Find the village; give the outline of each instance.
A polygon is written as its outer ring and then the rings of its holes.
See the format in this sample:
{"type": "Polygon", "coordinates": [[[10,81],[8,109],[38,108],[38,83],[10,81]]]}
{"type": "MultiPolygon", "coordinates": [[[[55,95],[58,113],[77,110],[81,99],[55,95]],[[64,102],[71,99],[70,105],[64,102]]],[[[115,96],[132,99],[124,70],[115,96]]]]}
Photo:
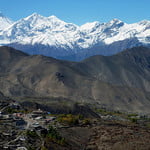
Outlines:
{"type": "Polygon", "coordinates": [[[58,144],[63,144],[65,140],[60,135],[56,130],[57,129],[65,129],[75,126],[73,127],[89,128],[100,125],[107,122],[109,124],[111,124],[111,122],[118,122],[122,124],[127,123],[133,123],[138,124],[142,126],[146,126],[149,125],[149,120],[150,120],[148,116],[142,116],[135,114],[129,114],[127,115],[120,112],[111,112],[107,111],[104,109],[98,109],[97,112],[98,116],[96,120],[96,118],[85,118],[85,117],[81,115],[63,114],[51,114],[51,112],[45,111],[38,108],[36,109],[30,110],[26,110],[17,102],[13,100],[1,100],[0,103],[0,149],[9,150],[9,149],[14,150],[25,150],[30,149],[29,146],[33,147],[34,144],[35,146],[34,150],[35,149],[40,146],[43,145],[43,138],[47,137],[47,135],[50,136],[50,140],[54,141],[58,144]]]}
{"type": "Polygon", "coordinates": [[[47,132],[48,128],[48,127],[51,123],[51,126],[53,122],[56,118],[55,116],[51,116],[50,113],[50,112],[43,111],[39,109],[33,111],[28,113],[23,112],[23,110],[19,107],[21,107],[18,103],[14,101],[10,103],[9,103],[5,101],[1,101],[0,106],[0,130],[0,149],[9,149],[26,150],[26,148],[21,145],[20,140],[22,142],[26,140],[24,136],[20,134],[23,131],[27,130],[31,131],[35,131],[39,134],[43,132],[47,132]],[[18,110],[18,112],[15,112],[13,113],[14,110],[18,110]],[[16,142],[19,143],[20,143],[20,144],[16,144],[16,142]]]}

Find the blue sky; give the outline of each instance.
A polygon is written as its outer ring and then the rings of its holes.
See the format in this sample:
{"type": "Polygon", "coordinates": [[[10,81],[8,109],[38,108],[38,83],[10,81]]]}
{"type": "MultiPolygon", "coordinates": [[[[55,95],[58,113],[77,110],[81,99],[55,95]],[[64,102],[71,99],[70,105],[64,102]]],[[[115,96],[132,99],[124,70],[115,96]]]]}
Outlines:
{"type": "Polygon", "coordinates": [[[146,19],[146,20],[150,20],[150,0],[0,0],[0,10],[3,14],[16,21],[17,20],[32,14],[32,13],[36,12],[44,16],[49,16],[54,15],[63,20],[67,22],[71,22],[76,24],[81,25],[87,22],[98,21],[103,22],[107,22],[113,19],[113,18],[117,18],[127,23],[131,23],[138,22],[138,21],[146,19]]]}

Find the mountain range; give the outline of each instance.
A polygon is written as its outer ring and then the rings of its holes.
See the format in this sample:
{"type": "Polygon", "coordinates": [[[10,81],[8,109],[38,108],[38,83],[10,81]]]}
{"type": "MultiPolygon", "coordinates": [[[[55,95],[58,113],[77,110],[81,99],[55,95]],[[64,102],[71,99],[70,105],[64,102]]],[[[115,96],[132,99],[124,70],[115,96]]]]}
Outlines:
{"type": "Polygon", "coordinates": [[[132,112],[136,112],[144,114],[150,114],[150,48],[140,47],[129,49],[112,56],[93,56],[89,58],[79,62],[75,62],[60,60],[50,57],[39,55],[29,55],[23,52],[14,49],[9,47],[4,46],[0,48],[0,90],[5,96],[14,97],[22,97],[26,96],[35,97],[47,97],[60,98],[58,97],[66,98],[71,101],[76,102],[89,104],[98,107],[104,107],[115,110],[132,112]]]}
{"type": "Polygon", "coordinates": [[[137,23],[129,24],[123,22],[122,20],[114,19],[106,23],[101,23],[97,21],[89,23],[79,26],[72,23],[67,23],[54,16],[45,17],[35,13],[27,17],[14,22],[6,17],[1,13],[0,16],[0,45],[3,46],[5,45],[13,47],[29,54],[41,54],[46,56],[50,56],[56,58],[77,61],[82,60],[90,56],[99,54],[109,56],[107,55],[112,55],[124,50],[125,49],[143,45],[149,47],[150,45],[150,21],[146,20],[141,21],[137,23]]]}

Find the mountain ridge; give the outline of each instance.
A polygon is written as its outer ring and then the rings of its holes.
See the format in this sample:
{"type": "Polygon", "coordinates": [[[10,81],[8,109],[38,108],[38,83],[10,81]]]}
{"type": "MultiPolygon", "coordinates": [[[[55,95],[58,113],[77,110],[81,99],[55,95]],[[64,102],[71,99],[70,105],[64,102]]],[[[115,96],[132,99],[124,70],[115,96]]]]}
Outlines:
{"type": "MultiPolygon", "coordinates": [[[[67,23],[54,16],[45,17],[40,15],[36,13],[34,13],[29,16],[18,21],[12,23],[0,32],[0,45],[7,45],[21,50],[30,54],[42,54],[47,56],[51,56],[57,58],[62,58],[67,59],[72,56],[76,57],[76,61],[82,60],[90,56],[99,54],[106,55],[112,55],[127,48],[129,48],[141,45],[148,46],[150,45],[150,21],[146,20],[141,21],[137,23],[129,24],[123,22],[122,20],[114,19],[106,23],[102,23],[98,22],[87,23],[81,26],[76,25],[72,23],[67,23]],[[31,49],[31,51],[28,50],[31,49]]],[[[4,17],[6,21],[9,18],[4,17]]]]}
{"type": "Polygon", "coordinates": [[[13,21],[3,15],[4,14],[0,12],[0,31],[1,33],[3,29],[4,31],[4,29],[9,27],[9,26],[13,24],[13,21]]]}
{"type": "Polygon", "coordinates": [[[68,99],[74,102],[87,103],[101,107],[107,107],[114,110],[134,112],[150,114],[149,110],[150,106],[150,94],[149,90],[150,84],[150,71],[149,66],[150,64],[149,59],[150,53],[149,49],[145,48],[134,48],[135,50],[132,49],[113,56],[94,56],[90,58],[80,62],[74,62],[64,61],[49,57],[38,55],[28,55],[10,48],[6,47],[0,47],[0,55],[6,61],[0,61],[0,84],[1,92],[5,95],[11,97],[22,97],[26,96],[35,97],[63,97],[68,99]],[[134,59],[131,59],[135,56],[139,56],[142,60],[142,61],[135,63],[134,59]],[[5,57],[6,53],[2,53],[4,50],[8,52],[10,57],[5,57]],[[126,60],[125,54],[130,57],[126,60]],[[10,59],[14,57],[15,54],[17,59],[10,59]],[[146,66],[141,68],[141,64],[146,66]],[[143,56],[140,56],[142,52],[143,56]],[[10,60],[12,60],[11,64],[10,60]]]}

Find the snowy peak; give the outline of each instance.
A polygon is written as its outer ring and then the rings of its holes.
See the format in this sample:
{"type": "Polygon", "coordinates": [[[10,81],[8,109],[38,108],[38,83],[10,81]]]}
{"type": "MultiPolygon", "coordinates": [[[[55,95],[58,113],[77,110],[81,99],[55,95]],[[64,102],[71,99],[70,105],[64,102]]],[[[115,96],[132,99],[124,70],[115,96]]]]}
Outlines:
{"type": "Polygon", "coordinates": [[[31,15],[26,17],[26,18],[23,19],[25,20],[31,20],[40,18],[44,18],[46,17],[39,15],[41,14],[34,13],[32,14],[31,15]]]}
{"type": "Polygon", "coordinates": [[[14,23],[9,19],[3,15],[4,14],[0,12],[0,31],[5,30],[3,29],[7,28],[12,24],[14,23]]]}
{"type": "Polygon", "coordinates": [[[124,23],[120,20],[115,18],[116,19],[111,20],[110,23],[111,24],[117,24],[124,23]]]}
{"type": "Polygon", "coordinates": [[[150,21],[148,20],[143,20],[138,23],[138,24],[146,26],[144,25],[150,25],[150,21]]]}
{"type": "MultiPolygon", "coordinates": [[[[2,14],[0,12],[0,45],[15,45],[16,43],[19,45],[28,45],[36,48],[34,50],[40,48],[36,45],[42,45],[42,51],[44,48],[47,54],[51,53],[46,51],[48,50],[44,47],[52,48],[57,49],[63,49],[63,55],[65,52],[74,54],[85,50],[85,48],[89,49],[90,48],[102,46],[104,47],[112,44],[118,42],[131,40],[131,42],[123,44],[120,44],[122,49],[134,46],[138,43],[146,44],[150,44],[150,21],[146,20],[137,23],[129,24],[123,22],[122,20],[114,19],[106,23],[101,23],[97,21],[93,22],[89,22],[81,26],[78,26],[72,23],[65,22],[53,15],[48,17],[46,17],[36,13],[34,13],[27,17],[19,20],[12,24],[10,20],[2,14]],[[132,39],[136,39],[136,41],[132,41],[132,39]],[[126,45],[122,48],[121,46],[126,45]]],[[[58,52],[51,52],[57,54],[58,56],[58,52]]],[[[43,52],[38,52],[41,53],[43,52]]]]}
{"type": "Polygon", "coordinates": [[[46,24],[44,25],[47,26],[51,27],[53,25],[58,25],[56,26],[63,24],[63,25],[66,24],[65,22],[59,19],[55,16],[53,15],[54,16],[45,17],[39,14],[35,13],[33,13],[33,14],[23,19],[24,20],[30,24],[31,25],[37,26],[42,25],[46,24]]]}
{"type": "Polygon", "coordinates": [[[123,26],[124,26],[125,23],[120,20],[116,19],[111,20],[110,22],[106,23],[106,27],[113,28],[111,29],[115,28],[119,28],[123,26]]]}
{"type": "Polygon", "coordinates": [[[50,16],[47,18],[53,22],[61,22],[65,23],[65,22],[61,20],[57,17],[53,15],[51,16],[50,16]]]}
{"type": "Polygon", "coordinates": [[[87,23],[81,26],[80,29],[81,30],[89,32],[92,32],[101,26],[101,24],[97,21],[93,22],[87,23]]]}
{"type": "Polygon", "coordinates": [[[45,31],[47,29],[52,30],[58,27],[58,26],[62,26],[60,27],[67,25],[65,24],[68,24],[63,21],[59,19],[55,16],[45,17],[40,15],[36,13],[33,13],[33,14],[16,22],[14,26],[17,25],[18,27],[19,28],[32,31],[45,31]]]}
{"type": "Polygon", "coordinates": [[[37,26],[43,24],[49,24],[48,19],[48,18],[36,13],[33,13],[33,14],[29,16],[18,21],[17,24],[20,23],[24,23],[26,25],[30,25],[30,27],[35,26],[37,26]]]}
{"type": "Polygon", "coordinates": [[[75,35],[79,27],[71,23],[67,23],[59,19],[55,16],[51,16],[47,17],[42,16],[36,13],[33,13],[33,14],[16,22],[6,30],[2,33],[1,32],[0,39],[1,39],[0,44],[2,40],[3,42],[3,44],[13,43],[28,44],[34,45],[35,43],[40,44],[53,46],[62,47],[72,47],[72,44],[70,44],[70,41],[73,41],[75,35]]]}

